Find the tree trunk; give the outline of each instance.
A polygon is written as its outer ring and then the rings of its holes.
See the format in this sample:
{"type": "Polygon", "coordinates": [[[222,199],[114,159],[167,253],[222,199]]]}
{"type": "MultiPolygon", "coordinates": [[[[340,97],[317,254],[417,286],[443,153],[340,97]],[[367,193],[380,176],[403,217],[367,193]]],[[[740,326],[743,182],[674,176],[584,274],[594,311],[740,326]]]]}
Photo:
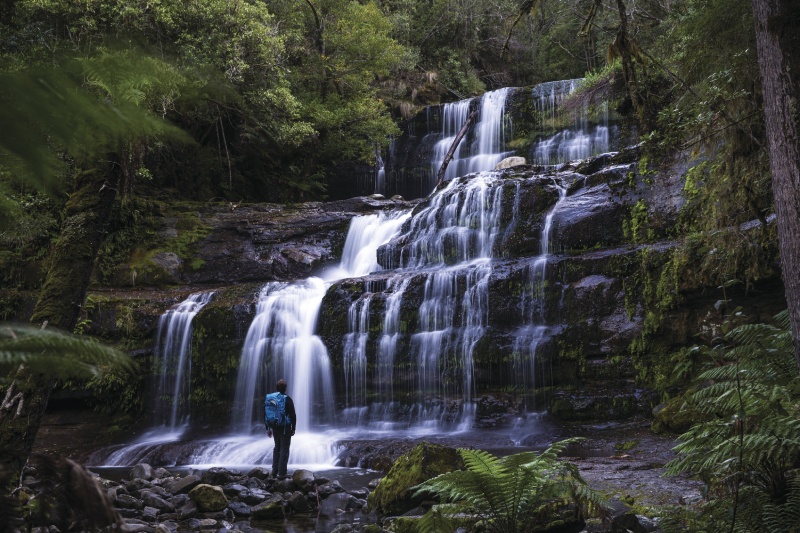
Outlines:
{"type": "MultiPolygon", "coordinates": [[[[119,177],[119,168],[116,164],[107,176],[96,170],[80,173],[76,190],[70,196],[60,234],[51,252],[48,272],[32,317],[32,322],[71,331],[77,322],[86,294],[94,262],[105,235],[105,230],[114,204],[119,177]]],[[[3,451],[0,466],[10,475],[12,484],[17,481],[30,453],[52,389],[52,377],[30,372],[23,364],[15,372],[0,409],[0,447],[3,451]]]]}
{"type": "Polygon", "coordinates": [[[769,152],[782,272],[794,340],[794,355],[800,370],[800,37],[797,29],[800,22],[800,6],[796,0],[752,0],[754,15],[757,51],[763,90],[765,121],[769,152]]]}

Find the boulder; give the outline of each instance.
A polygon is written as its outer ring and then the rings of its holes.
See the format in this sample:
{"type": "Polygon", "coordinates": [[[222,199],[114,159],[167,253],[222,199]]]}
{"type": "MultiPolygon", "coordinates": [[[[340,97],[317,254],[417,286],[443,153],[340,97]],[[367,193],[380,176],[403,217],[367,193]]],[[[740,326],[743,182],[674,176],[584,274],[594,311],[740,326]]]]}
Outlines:
{"type": "Polygon", "coordinates": [[[298,469],[293,472],[292,477],[293,482],[303,491],[307,492],[313,488],[315,484],[315,480],[314,473],[308,470],[298,469]]]}
{"type": "Polygon", "coordinates": [[[151,465],[144,463],[139,464],[131,468],[130,475],[131,479],[137,479],[152,480],[154,477],[154,470],[151,465]]]}
{"type": "Polygon", "coordinates": [[[143,501],[146,506],[152,507],[158,509],[163,512],[174,512],[175,508],[173,504],[161,497],[155,494],[150,493],[144,496],[143,501]]]}
{"type": "Polygon", "coordinates": [[[280,519],[285,518],[285,512],[282,498],[278,497],[274,497],[255,506],[251,507],[250,512],[251,519],[280,519]]]}
{"type": "Polygon", "coordinates": [[[144,502],[140,499],[136,498],[133,496],[126,494],[119,494],[116,499],[114,503],[116,507],[123,509],[132,509],[141,510],[144,506],[144,502]]]}
{"type": "Polygon", "coordinates": [[[289,499],[288,503],[290,507],[294,512],[299,513],[307,513],[312,511],[313,509],[308,500],[303,492],[299,491],[295,491],[289,499]]]}
{"type": "Polygon", "coordinates": [[[189,497],[196,503],[199,510],[203,512],[210,512],[221,511],[227,507],[228,501],[221,487],[205,484],[200,484],[189,492],[189,497]]]}
{"type": "Polygon", "coordinates": [[[386,476],[380,482],[368,498],[369,506],[389,515],[399,515],[417,506],[423,498],[413,496],[412,487],[441,474],[463,468],[463,462],[456,449],[444,446],[422,442],[406,454],[397,459],[386,476]]]}
{"type": "Polygon", "coordinates": [[[204,472],[202,476],[202,482],[205,484],[220,486],[240,480],[243,477],[237,472],[220,467],[214,467],[204,472]]]}
{"type": "Polygon", "coordinates": [[[165,489],[172,494],[183,494],[187,493],[201,483],[201,478],[193,473],[182,478],[179,478],[165,484],[165,489]]]}
{"type": "Polygon", "coordinates": [[[500,170],[510,168],[516,166],[525,165],[527,162],[525,158],[517,156],[509,157],[502,160],[495,165],[495,170],[500,170]]]}

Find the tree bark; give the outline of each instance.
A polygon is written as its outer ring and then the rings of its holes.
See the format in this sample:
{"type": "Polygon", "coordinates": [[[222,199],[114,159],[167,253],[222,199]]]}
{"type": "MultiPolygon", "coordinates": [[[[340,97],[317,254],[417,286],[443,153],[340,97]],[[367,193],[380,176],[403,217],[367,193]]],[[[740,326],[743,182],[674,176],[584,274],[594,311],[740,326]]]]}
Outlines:
{"type": "Polygon", "coordinates": [[[763,91],[765,121],[772,180],[782,272],[794,342],[794,353],[797,364],[800,370],[800,36],[797,29],[800,22],[800,5],[797,0],[752,0],[754,15],[757,51],[763,91]]]}
{"type": "Polygon", "coordinates": [[[434,189],[435,190],[443,183],[446,172],[446,169],[452,159],[453,155],[459,144],[468,131],[469,126],[474,120],[478,113],[480,108],[476,108],[468,117],[457,134],[446,155],[438,172],[437,177],[437,183],[434,189]]]}
{"type": "MultiPolygon", "coordinates": [[[[49,268],[31,322],[71,331],[77,322],[86,294],[93,266],[101,244],[116,196],[119,177],[119,166],[115,165],[107,175],[96,170],[80,173],[75,190],[67,201],[64,221],[58,238],[51,251],[49,268]]],[[[29,456],[52,389],[52,377],[34,373],[22,364],[13,374],[13,379],[4,395],[4,400],[0,408],[0,447],[3,451],[0,464],[10,476],[11,483],[16,483],[29,456]]]]}

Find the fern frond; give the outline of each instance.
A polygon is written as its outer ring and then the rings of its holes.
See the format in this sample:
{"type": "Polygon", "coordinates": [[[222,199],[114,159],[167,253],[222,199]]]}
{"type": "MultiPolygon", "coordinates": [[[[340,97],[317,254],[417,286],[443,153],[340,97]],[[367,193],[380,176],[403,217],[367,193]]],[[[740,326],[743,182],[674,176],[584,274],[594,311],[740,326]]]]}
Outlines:
{"type": "Polygon", "coordinates": [[[0,367],[7,370],[24,363],[33,370],[59,378],[80,377],[90,377],[100,372],[103,367],[114,366],[123,370],[133,371],[134,366],[130,358],[117,350],[102,344],[92,339],[67,334],[51,329],[41,329],[28,326],[6,324],[0,326],[0,367]]]}

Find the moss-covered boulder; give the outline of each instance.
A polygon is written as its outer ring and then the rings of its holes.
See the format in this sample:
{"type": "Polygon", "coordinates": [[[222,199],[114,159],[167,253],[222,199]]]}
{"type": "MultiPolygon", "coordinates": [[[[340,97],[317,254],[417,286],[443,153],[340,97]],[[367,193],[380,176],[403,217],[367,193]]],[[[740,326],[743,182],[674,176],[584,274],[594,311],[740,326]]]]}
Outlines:
{"type": "Polygon", "coordinates": [[[370,507],[388,515],[399,515],[412,509],[420,503],[421,498],[413,496],[412,487],[441,474],[463,468],[463,462],[456,449],[444,446],[422,442],[406,454],[397,459],[388,473],[369,496],[368,503],[370,507]]]}
{"type": "Polygon", "coordinates": [[[688,430],[693,424],[701,419],[701,414],[693,408],[685,403],[684,397],[676,397],[665,403],[660,404],[653,409],[653,415],[652,430],[656,433],[666,433],[671,432],[678,433],[682,433],[688,430]]]}
{"type": "Polygon", "coordinates": [[[195,503],[200,511],[205,512],[216,512],[224,509],[228,506],[228,501],[221,487],[205,484],[200,484],[188,493],[189,498],[195,503]]]}

